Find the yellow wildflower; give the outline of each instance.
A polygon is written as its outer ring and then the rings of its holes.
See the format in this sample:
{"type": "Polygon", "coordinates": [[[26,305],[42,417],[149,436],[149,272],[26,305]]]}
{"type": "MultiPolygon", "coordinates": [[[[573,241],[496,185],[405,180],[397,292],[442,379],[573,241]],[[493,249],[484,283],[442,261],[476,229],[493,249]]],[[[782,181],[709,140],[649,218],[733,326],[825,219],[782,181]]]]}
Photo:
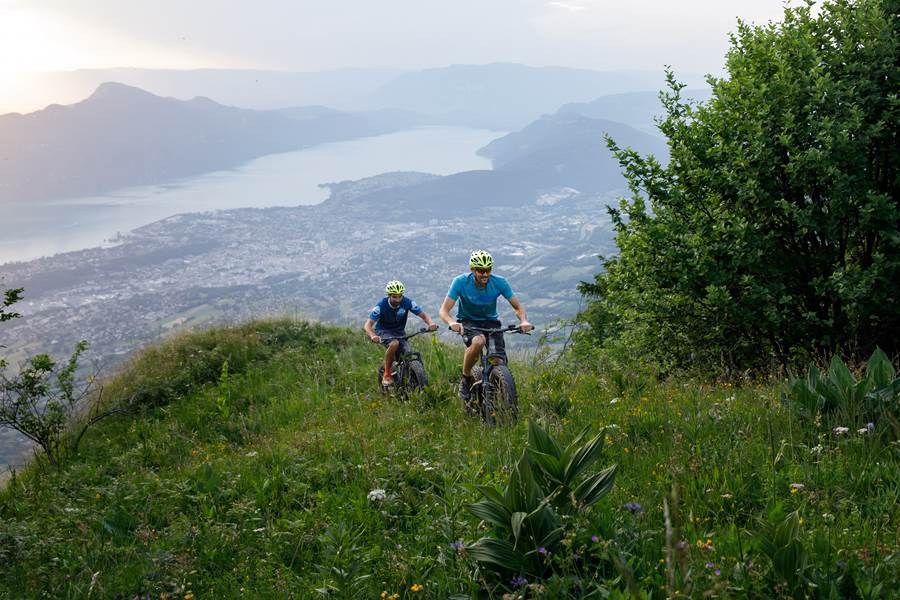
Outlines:
{"type": "Polygon", "coordinates": [[[194,600],[194,595],[191,593],[189,592],[184,595],[184,600],[194,600]]]}
{"type": "Polygon", "coordinates": [[[417,593],[421,591],[424,587],[423,585],[416,583],[414,583],[410,588],[411,592],[417,593]]]}

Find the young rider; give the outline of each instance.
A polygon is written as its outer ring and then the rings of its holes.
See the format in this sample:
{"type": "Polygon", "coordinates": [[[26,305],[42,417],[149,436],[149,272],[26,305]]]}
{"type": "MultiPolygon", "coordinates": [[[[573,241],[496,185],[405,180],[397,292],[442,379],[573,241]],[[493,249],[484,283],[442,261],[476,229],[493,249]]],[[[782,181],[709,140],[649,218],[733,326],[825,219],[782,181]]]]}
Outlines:
{"type": "MultiPolygon", "coordinates": [[[[493,260],[490,254],[483,250],[475,250],[470,257],[470,272],[459,275],[453,281],[439,311],[440,318],[449,325],[451,329],[462,336],[467,346],[462,367],[463,374],[460,384],[460,396],[467,403],[471,396],[471,388],[474,382],[471,372],[486,341],[484,336],[470,327],[491,328],[501,327],[497,312],[497,298],[502,295],[509,303],[514,310],[520,322],[519,329],[524,332],[530,331],[533,327],[527,320],[525,310],[505,278],[492,274],[493,260]],[[459,300],[459,306],[456,319],[450,316],[450,311],[459,300]]],[[[492,334],[498,354],[506,354],[503,333],[492,334]]]]}
{"type": "Polygon", "coordinates": [[[407,340],[391,339],[404,336],[409,312],[420,317],[432,331],[437,329],[438,325],[413,301],[409,298],[404,296],[405,286],[398,279],[387,282],[385,290],[387,295],[376,304],[365,323],[364,330],[372,342],[382,344],[386,346],[382,384],[387,387],[393,382],[391,373],[395,355],[402,342],[404,353],[408,348],[407,340]]]}

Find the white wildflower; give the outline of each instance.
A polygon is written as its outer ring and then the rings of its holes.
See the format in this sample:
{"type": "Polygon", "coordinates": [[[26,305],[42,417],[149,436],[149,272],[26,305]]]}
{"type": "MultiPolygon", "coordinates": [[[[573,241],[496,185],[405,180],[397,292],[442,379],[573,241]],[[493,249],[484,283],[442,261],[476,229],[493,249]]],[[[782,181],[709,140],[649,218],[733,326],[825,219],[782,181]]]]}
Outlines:
{"type": "Polygon", "coordinates": [[[370,501],[380,501],[385,499],[386,493],[384,489],[377,488],[370,491],[367,495],[367,499],[370,501]]]}
{"type": "Polygon", "coordinates": [[[834,427],[833,432],[837,435],[842,435],[848,432],[850,428],[844,427],[834,427]]]}

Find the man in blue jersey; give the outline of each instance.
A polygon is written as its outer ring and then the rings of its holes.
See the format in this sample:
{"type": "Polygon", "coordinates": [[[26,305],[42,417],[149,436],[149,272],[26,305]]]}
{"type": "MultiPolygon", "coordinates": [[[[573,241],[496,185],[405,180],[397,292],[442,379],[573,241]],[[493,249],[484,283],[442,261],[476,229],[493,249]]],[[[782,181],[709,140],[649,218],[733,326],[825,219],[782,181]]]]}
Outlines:
{"type": "Polygon", "coordinates": [[[374,343],[381,343],[386,346],[384,361],[385,366],[382,381],[383,386],[390,386],[393,382],[391,373],[395,355],[402,343],[404,352],[408,351],[408,340],[390,339],[404,336],[409,312],[420,317],[432,331],[437,329],[438,325],[413,301],[409,298],[404,296],[405,286],[399,280],[393,280],[387,283],[385,290],[387,295],[373,308],[364,326],[365,332],[374,343]]]}
{"type": "MultiPolygon", "coordinates": [[[[469,401],[474,381],[470,371],[477,361],[486,342],[484,335],[479,333],[470,327],[493,328],[500,328],[497,311],[497,299],[502,295],[513,308],[520,322],[519,329],[524,332],[530,331],[533,327],[527,320],[524,308],[504,277],[492,275],[493,260],[490,254],[482,250],[477,250],[470,255],[470,272],[459,275],[453,281],[439,312],[439,317],[464,338],[467,347],[463,362],[463,374],[460,386],[460,396],[465,402],[469,401]],[[456,320],[450,315],[450,311],[458,301],[459,305],[456,320]]],[[[503,333],[492,334],[497,352],[505,355],[505,346],[503,333]]]]}

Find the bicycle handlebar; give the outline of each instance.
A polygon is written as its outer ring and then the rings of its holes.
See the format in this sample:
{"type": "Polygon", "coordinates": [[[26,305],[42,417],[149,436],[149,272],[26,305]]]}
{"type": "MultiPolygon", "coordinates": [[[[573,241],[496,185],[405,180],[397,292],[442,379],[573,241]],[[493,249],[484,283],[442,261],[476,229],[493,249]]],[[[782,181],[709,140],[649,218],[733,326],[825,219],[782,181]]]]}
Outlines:
{"type": "Polygon", "coordinates": [[[411,338],[424,333],[428,333],[430,330],[426,327],[422,327],[417,331],[413,333],[402,336],[392,337],[381,337],[381,342],[389,342],[395,340],[403,340],[411,338]]]}
{"type": "MultiPolygon", "coordinates": [[[[499,333],[508,333],[512,332],[525,335],[531,335],[531,332],[525,332],[520,330],[518,325],[511,325],[501,328],[485,328],[474,326],[467,326],[463,325],[463,329],[469,329],[488,334],[499,333]]],[[[452,328],[448,325],[448,329],[452,330],[452,328]]]]}

